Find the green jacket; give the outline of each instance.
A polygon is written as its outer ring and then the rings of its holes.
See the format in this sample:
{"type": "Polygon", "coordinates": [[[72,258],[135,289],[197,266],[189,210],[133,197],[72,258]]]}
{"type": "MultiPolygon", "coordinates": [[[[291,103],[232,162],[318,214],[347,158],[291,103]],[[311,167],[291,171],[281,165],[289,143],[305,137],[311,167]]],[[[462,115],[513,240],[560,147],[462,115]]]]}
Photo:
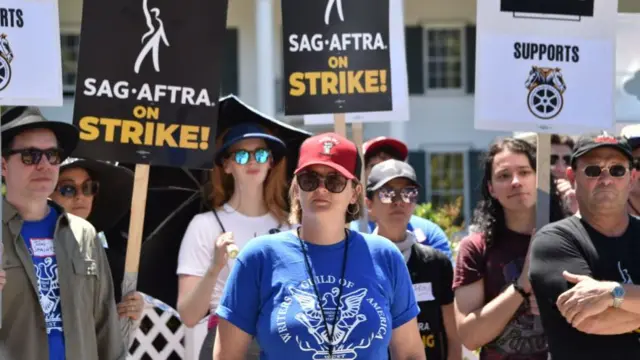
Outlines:
{"type": "MultiPolygon", "coordinates": [[[[126,355],[114,299],[112,278],[104,250],[93,226],[85,220],[67,213],[57,204],[49,202],[61,214],[58,219],[54,236],[54,245],[57,261],[64,335],[67,360],[124,360],[126,355]]],[[[48,341],[43,311],[40,305],[36,277],[33,262],[20,232],[23,222],[16,209],[4,199],[3,206],[2,241],[4,246],[2,262],[7,281],[2,293],[2,327],[0,331],[0,360],[49,360],[48,341]]]]}

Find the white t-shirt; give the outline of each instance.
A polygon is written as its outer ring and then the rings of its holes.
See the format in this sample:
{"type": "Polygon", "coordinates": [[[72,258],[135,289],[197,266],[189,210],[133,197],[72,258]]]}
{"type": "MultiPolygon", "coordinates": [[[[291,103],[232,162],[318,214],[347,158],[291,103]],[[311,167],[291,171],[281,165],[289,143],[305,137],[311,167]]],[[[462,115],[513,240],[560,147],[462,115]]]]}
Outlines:
{"type": "MultiPolygon", "coordinates": [[[[191,221],[184,235],[179,252],[177,274],[182,275],[204,276],[212,261],[214,255],[216,239],[222,232],[213,212],[209,211],[195,216],[191,221]]],[[[217,211],[218,216],[226,231],[233,233],[234,241],[238,248],[242,249],[250,240],[258,236],[276,232],[290,230],[290,226],[286,224],[280,225],[275,217],[269,213],[258,217],[250,217],[238,212],[228,204],[224,204],[223,209],[217,211]]],[[[235,264],[235,259],[229,259],[228,263],[220,273],[213,291],[210,306],[212,313],[216,310],[231,268],[235,264]]]]}

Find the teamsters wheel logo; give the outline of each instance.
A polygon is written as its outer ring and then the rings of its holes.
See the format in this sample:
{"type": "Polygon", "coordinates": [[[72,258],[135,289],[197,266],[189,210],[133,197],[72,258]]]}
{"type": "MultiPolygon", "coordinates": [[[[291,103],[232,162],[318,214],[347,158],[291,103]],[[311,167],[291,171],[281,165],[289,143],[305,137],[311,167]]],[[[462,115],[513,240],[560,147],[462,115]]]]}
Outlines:
{"type": "Polygon", "coordinates": [[[0,34],[0,91],[5,89],[8,85],[11,79],[11,68],[10,64],[13,60],[14,56],[12,51],[6,34],[2,33],[4,34],[0,34]]]}
{"type": "Polygon", "coordinates": [[[552,119],[560,113],[564,105],[563,94],[566,90],[566,86],[560,68],[553,68],[533,66],[526,81],[525,86],[529,91],[527,98],[527,102],[530,112],[535,116],[541,119],[548,120],[552,119]]]}

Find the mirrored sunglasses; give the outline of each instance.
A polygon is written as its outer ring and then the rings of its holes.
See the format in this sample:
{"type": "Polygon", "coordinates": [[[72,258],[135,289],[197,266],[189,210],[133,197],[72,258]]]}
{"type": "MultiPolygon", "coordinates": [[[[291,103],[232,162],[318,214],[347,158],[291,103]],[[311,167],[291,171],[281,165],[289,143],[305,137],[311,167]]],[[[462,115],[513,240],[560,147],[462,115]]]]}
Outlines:
{"type": "Polygon", "coordinates": [[[419,192],[419,188],[411,186],[400,189],[396,189],[384,187],[378,190],[378,196],[380,200],[383,204],[391,204],[399,198],[402,202],[407,203],[417,203],[419,192]]]}
{"type": "Polygon", "coordinates": [[[59,148],[40,149],[36,148],[25,148],[21,149],[13,149],[6,151],[6,156],[10,156],[18,154],[21,156],[21,160],[24,165],[36,165],[40,163],[43,157],[46,157],[49,164],[54,165],[58,165],[62,162],[62,158],[63,150],[59,148]]]}
{"type": "Polygon", "coordinates": [[[313,192],[322,184],[331,193],[342,193],[346,187],[348,180],[347,178],[340,174],[335,172],[323,176],[313,171],[301,172],[296,176],[297,178],[298,185],[303,192],[313,192]]]}
{"type": "Polygon", "coordinates": [[[79,187],[74,184],[62,184],[57,187],[56,190],[60,195],[64,197],[71,198],[75,197],[80,193],[86,196],[94,196],[98,193],[99,189],[99,182],[90,180],[83,182],[79,187]]]}
{"type": "Polygon", "coordinates": [[[607,170],[612,177],[623,177],[627,172],[628,168],[623,165],[613,165],[609,167],[601,167],[597,165],[587,165],[583,170],[584,174],[588,177],[592,178],[596,178],[600,176],[604,170],[607,170]]]}
{"type": "Polygon", "coordinates": [[[257,149],[253,151],[243,150],[238,150],[231,153],[230,155],[238,165],[245,165],[249,163],[252,156],[258,164],[263,164],[267,163],[271,155],[269,149],[257,149]]]}

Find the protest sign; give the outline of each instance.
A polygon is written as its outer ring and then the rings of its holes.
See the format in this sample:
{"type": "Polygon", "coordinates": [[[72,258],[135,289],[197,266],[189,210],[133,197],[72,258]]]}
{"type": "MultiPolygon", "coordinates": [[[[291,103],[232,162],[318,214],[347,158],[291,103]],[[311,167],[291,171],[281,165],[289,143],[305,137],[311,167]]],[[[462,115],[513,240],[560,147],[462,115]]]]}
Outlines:
{"type": "Polygon", "coordinates": [[[145,0],[139,1],[115,0],[109,1],[87,0],[83,6],[82,35],[74,112],[74,124],[79,127],[81,141],[74,155],[95,159],[133,163],[194,168],[212,168],[215,134],[218,114],[217,101],[219,94],[221,48],[226,25],[227,2],[202,0],[179,2],[164,0],[145,0]]]}
{"type": "Polygon", "coordinates": [[[392,109],[392,87],[391,64],[389,46],[389,0],[353,0],[349,1],[333,0],[306,2],[294,0],[283,0],[282,2],[285,91],[285,115],[322,114],[333,114],[353,112],[387,111],[392,109]]]}
{"type": "Polygon", "coordinates": [[[624,123],[636,123],[640,122],[640,47],[638,47],[638,34],[640,34],[640,14],[635,13],[633,14],[619,14],[618,19],[616,50],[616,121],[624,123]]]}
{"type": "MultiPolygon", "coordinates": [[[[389,0],[389,31],[390,37],[389,41],[390,51],[392,109],[387,111],[363,112],[352,112],[345,114],[345,123],[385,122],[394,121],[406,121],[410,120],[408,87],[407,80],[407,69],[405,45],[403,5],[402,0],[389,0]]],[[[332,124],[335,118],[330,114],[304,114],[304,125],[321,125],[332,124]]]]}
{"type": "Polygon", "coordinates": [[[62,106],[63,100],[59,21],[57,0],[26,1],[22,0],[4,0],[0,9],[0,105],[62,106]]]}
{"type": "Polygon", "coordinates": [[[551,133],[572,133],[613,128],[614,110],[615,54],[617,12],[617,0],[567,1],[561,2],[546,0],[487,0],[478,2],[477,15],[477,43],[475,125],[477,129],[512,131],[531,131],[551,133]]]}

